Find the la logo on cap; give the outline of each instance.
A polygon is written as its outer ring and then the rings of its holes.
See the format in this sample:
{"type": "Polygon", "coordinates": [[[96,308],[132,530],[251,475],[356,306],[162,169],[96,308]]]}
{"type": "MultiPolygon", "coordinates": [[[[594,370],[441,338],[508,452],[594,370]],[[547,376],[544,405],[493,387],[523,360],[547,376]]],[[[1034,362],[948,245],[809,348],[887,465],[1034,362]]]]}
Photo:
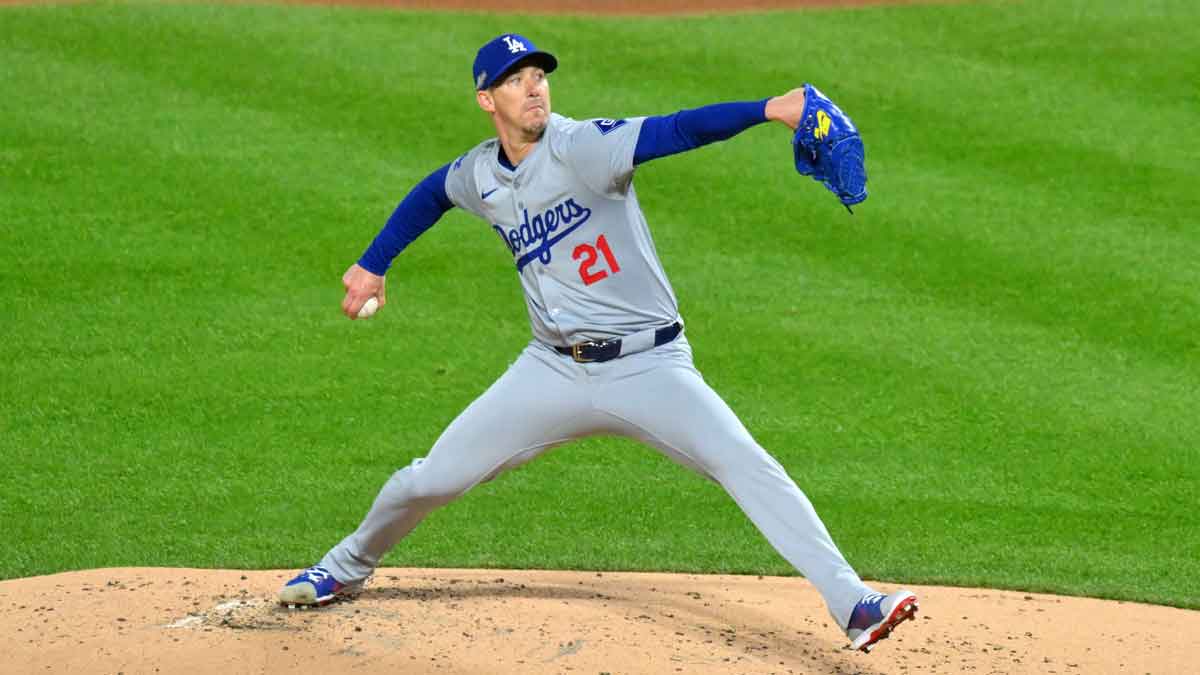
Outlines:
{"type": "Polygon", "coordinates": [[[511,53],[515,53],[527,51],[526,45],[519,40],[511,36],[504,36],[503,40],[511,53]]]}

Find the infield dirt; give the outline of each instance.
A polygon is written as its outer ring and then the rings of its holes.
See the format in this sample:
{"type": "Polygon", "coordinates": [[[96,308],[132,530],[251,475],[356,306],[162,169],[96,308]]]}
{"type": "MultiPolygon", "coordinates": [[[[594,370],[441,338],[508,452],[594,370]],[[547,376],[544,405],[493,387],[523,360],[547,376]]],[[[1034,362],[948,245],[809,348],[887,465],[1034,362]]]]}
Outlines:
{"type": "Polygon", "coordinates": [[[275,604],[275,592],[295,571],[241,571],[145,568],[92,570],[0,582],[0,645],[5,673],[450,673],[473,674],[534,673],[866,673],[1191,673],[1200,643],[1200,612],[1148,605],[1015,592],[910,586],[920,597],[921,611],[869,654],[848,651],[842,632],[832,623],[817,592],[801,578],[540,571],[382,569],[361,596],[316,610],[291,610],[275,604]]]}

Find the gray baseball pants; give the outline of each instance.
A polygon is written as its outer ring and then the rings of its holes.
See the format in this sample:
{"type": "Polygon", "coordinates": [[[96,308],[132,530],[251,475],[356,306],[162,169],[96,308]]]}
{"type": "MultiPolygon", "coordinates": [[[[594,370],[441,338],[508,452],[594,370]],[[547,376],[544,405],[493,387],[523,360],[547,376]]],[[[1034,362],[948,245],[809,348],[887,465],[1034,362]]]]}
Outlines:
{"type": "Polygon", "coordinates": [[[672,343],[603,363],[579,363],[534,340],[507,371],[446,428],[427,456],[394,473],[381,490],[360,527],[331,550],[321,562],[340,582],[353,583],[369,576],[386,553],[433,511],[480,483],[527,462],[553,447],[588,435],[607,434],[632,438],[651,446],[673,460],[720,484],[766,537],[770,544],[820,591],[833,618],[844,628],[857,601],[870,591],[840,553],[806,496],[775,459],[759,446],[725,402],[707,384],[693,364],[690,346],[682,335],[672,343]]]}

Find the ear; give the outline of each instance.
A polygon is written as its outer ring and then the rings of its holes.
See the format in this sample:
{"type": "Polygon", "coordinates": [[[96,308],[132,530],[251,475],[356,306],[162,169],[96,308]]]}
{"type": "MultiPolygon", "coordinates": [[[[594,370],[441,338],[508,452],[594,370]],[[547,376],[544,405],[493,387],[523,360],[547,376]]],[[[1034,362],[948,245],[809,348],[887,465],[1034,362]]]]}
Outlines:
{"type": "Polygon", "coordinates": [[[489,90],[482,90],[477,92],[477,102],[480,108],[486,112],[491,113],[495,112],[496,109],[495,102],[489,90]]]}

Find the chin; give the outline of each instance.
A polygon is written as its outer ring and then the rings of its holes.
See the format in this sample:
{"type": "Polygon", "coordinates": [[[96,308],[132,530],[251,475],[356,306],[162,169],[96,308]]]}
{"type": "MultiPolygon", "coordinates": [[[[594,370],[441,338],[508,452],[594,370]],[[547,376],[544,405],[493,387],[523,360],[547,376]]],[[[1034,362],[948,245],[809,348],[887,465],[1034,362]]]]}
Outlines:
{"type": "Polygon", "coordinates": [[[548,115],[531,121],[523,128],[525,132],[531,135],[541,135],[546,129],[548,122],[548,115]]]}

